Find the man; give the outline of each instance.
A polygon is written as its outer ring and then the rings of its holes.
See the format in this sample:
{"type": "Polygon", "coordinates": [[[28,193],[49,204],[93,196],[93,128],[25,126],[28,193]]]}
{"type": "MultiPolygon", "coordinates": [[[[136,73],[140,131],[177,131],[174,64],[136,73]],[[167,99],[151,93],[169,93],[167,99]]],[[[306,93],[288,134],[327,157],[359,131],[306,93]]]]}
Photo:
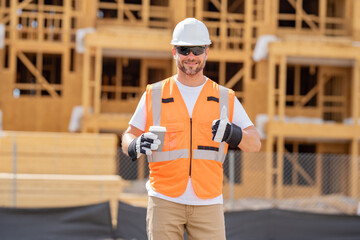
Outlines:
{"type": "Polygon", "coordinates": [[[190,240],[214,239],[219,240],[225,239],[225,232],[222,195],[223,173],[222,165],[225,158],[228,146],[237,147],[248,152],[256,152],[260,150],[261,144],[259,135],[233,91],[221,86],[207,78],[203,73],[211,42],[207,28],[202,22],[192,18],[188,18],[178,23],[174,30],[172,42],[172,53],[177,65],[177,74],[160,82],[148,86],[122,138],[122,150],[135,161],[142,153],[148,156],[150,172],[147,188],[149,197],[147,215],[147,230],[148,238],[158,240],[169,239],[174,240],[183,239],[185,229],[190,240]],[[165,139],[161,142],[157,135],[149,131],[150,126],[161,126],[166,127],[165,139]],[[161,146],[161,151],[156,151],[161,146]]]}

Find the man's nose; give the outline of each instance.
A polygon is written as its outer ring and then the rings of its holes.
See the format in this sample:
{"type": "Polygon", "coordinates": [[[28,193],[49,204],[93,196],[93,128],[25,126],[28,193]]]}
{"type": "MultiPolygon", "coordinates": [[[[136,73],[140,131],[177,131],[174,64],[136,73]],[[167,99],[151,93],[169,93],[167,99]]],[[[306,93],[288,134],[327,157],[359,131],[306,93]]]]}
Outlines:
{"type": "Polygon", "coordinates": [[[190,53],[186,56],[189,57],[193,57],[191,58],[196,57],[191,50],[190,53]]]}

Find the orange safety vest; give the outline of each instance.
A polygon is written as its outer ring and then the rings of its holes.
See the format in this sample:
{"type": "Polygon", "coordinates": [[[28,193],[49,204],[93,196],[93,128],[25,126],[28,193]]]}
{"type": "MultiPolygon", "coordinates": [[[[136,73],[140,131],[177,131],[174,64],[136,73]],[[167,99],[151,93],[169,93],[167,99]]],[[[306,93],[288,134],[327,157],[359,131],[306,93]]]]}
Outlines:
{"type": "Polygon", "coordinates": [[[226,88],[208,79],[200,93],[193,110],[191,119],[184,101],[173,77],[161,81],[147,86],[146,93],[146,112],[147,110],[146,133],[151,125],[166,127],[166,132],[162,152],[155,151],[148,158],[150,172],[149,177],[151,187],[157,192],[170,197],[178,197],[184,193],[186,189],[189,177],[191,176],[193,188],[197,196],[202,199],[209,199],[217,197],[222,193],[223,177],[223,170],[222,166],[226,156],[228,145],[224,142],[220,143],[212,141],[212,122],[220,117],[220,111],[224,105],[227,107],[229,120],[232,121],[232,117],[234,105],[234,91],[226,88]]]}

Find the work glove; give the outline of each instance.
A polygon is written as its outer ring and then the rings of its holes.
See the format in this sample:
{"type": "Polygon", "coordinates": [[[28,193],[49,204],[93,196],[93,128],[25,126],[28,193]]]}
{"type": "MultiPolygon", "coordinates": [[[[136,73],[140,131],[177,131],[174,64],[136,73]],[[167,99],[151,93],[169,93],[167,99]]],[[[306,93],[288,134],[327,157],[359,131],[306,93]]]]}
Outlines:
{"type": "Polygon", "coordinates": [[[226,106],[223,106],[222,111],[221,109],[220,119],[214,120],[212,124],[212,132],[213,136],[212,140],[216,142],[224,142],[228,143],[231,147],[237,147],[241,141],[242,139],[242,131],[240,127],[234,124],[229,122],[229,120],[227,116],[227,110],[226,106]]]}
{"type": "Polygon", "coordinates": [[[128,154],[133,161],[140,157],[141,154],[151,155],[153,150],[157,150],[161,142],[156,134],[150,132],[146,132],[141,135],[133,140],[130,144],[128,148],[128,154]]]}

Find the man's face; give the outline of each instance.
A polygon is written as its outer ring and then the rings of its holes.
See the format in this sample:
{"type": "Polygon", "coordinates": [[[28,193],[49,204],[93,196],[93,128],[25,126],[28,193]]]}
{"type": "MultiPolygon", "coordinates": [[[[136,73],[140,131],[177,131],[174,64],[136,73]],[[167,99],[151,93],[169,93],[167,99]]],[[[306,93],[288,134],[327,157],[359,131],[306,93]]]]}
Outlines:
{"type": "Polygon", "coordinates": [[[177,46],[173,48],[173,53],[175,60],[176,58],[176,63],[179,69],[184,73],[188,75],[195,75],[204,69],[206,62],[208,50],[208,48],[204,46],[189,47],[185,46],[181,47],[182,46],[177,46]]]}

